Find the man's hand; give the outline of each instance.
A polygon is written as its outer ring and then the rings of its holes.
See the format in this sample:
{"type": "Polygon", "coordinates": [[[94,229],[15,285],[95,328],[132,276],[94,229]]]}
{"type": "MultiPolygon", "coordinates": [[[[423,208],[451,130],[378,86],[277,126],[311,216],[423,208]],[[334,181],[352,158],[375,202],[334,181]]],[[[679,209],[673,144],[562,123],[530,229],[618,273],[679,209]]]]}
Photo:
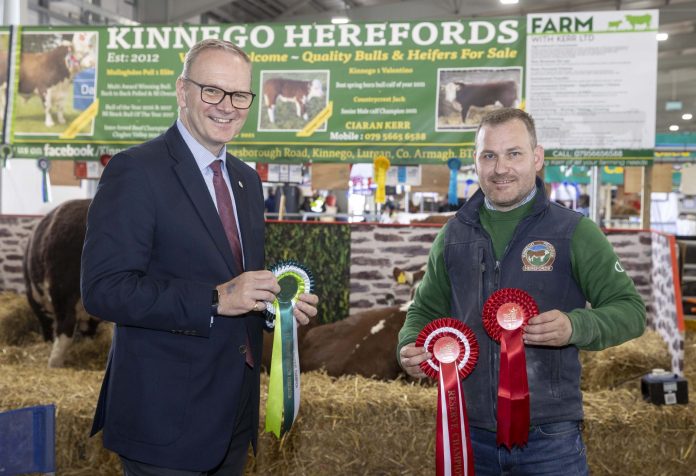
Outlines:
{"type": "Polygon", "coordinates": [[[308,324],[310,319],[316,316],[318,312],[316,306],[318,303],[318,295],[304,293],[300,295],[293,311],[293,315],[298,323],[298,324],[303,325],[308,324]]]}
{"type": "Polygon", "coordinates": [[[262,311],[265,306],[265,301],[272,302],[280,289],[274,274],[267,270],[244,272],[233,279],[223,284],[216,286],[219,294],[218,314],[225,316],[238,316],[253,311],[262,311]]]}
{"type": "Polygon", "coordinates": [[[538,315],[530,319],[524,331],[524,343],[530,345],[551,346],[558,347],[567,345],[572,334],[572,325],[567,315],[558,310],[554,309],[538,315]]]}
{"type": "Polygon", "coordinates": [[[427,377],[420,367],[420,363],[429,359],[432,358],[432,353],[426,352],[424,347],[416,347],[414,342],[402,347],[400,351],[400,358],[401,366],[408,375],[415,378],[427,378],[427,377]]]}

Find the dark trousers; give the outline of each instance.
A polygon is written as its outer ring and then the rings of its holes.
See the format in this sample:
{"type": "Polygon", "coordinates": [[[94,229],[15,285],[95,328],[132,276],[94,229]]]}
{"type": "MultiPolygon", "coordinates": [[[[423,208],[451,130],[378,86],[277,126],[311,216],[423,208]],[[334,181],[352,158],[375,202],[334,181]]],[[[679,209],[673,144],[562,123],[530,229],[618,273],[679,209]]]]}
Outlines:
{"type": "Polygon", "coordinates": [[[253,370],[245,366],[245,370],[240,404],[235,427],[228,450],[223,460],[214,468],[204,472],[181,470],[155,466],[135,461],[119,455],[123,466],[124,476],[242,476],[247,458],[249,445],[254,431],[252,420],[252,404],[251,400],[253,380],[253,370]]]}

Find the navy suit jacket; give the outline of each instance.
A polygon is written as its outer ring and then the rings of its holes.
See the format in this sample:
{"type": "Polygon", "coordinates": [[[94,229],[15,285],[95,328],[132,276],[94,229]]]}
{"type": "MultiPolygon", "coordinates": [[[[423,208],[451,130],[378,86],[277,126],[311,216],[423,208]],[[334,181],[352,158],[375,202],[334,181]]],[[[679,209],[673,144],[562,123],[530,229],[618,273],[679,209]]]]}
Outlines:
{"type": "MultiPolygon", "coordinates": [[[[105,169],[88,214],[87,229],[82,258],[81,290],[84,306],[90,314],[115,323],[114,335],[91,434],[103,429],[104,446],[131,459],[159,466],[198,471],[207,471],[222,460],[233,433],[246,359],[241,351],[248,331],[255,362],[261,362],[263,319],[257,312],[235,317],[216,317],[211,327],[211,297],[213,288],[239,274],[219,216],[198,166],[175,125],[163,135],[114,156],[105,169]]],[[[264,269],[264,206],[261,182],[256,171],[229,154],[226,162],[238,214],[247,271],[264,269]]],[[[259,367],[254,367],[253,405],[255,429],[258,425],[259,367]]]]}

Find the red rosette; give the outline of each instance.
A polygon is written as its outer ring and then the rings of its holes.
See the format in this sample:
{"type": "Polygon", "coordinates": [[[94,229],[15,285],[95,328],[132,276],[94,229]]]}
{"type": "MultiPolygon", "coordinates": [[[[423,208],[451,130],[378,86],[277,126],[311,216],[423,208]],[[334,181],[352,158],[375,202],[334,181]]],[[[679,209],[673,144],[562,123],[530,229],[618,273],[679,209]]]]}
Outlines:
{"type": "Polygon", "coordinates": [[[426,351],[433,354],[433,358],[421,363],[420,367],[429,378],[437,379],[439,374],[440,362],[446,363],[456,361],[459,378],[463,379],[471,373],[477,362],[479,351],[479,347],[474,332],[462,322],[452,318],[440,318],[429,323],[419,334],[415,343],[417,347],[425,347],[426,351]],[[436,358],[439,353],[440,359],[436,358]]]}
{"type": "Polygon", "coordinates": [[[436,460],[436,476],[457,475],[474,475],[474,457],[469,432],[468,420],[463,389],[460,381],[471,373],[477,361],[479,349],[475,335],[469,327],[454,318],[440,318],[431,322],[421,331],[416,340],[416,346],[421,347],[432,354],[432,358],[419,364],[425,374],[438,381],[436,436],[435,452],[436,460]]]}
{"type": "Polygon", "coordinates": [[[483,308],[483,322],[485,330],[490,337],[499,343],[503,330],[513,330],[517,328],[524,328],[530,318],[535,316],[539,313],[537,304],[530,294],[520,289],[514,288],[503,288],[493,293],[486,301],[483,308]]]}
{"type": "Polygon", "coordinates": [[[503,288],[490,295],[483,308],[483,322],[485,330],[491,338],[500,344],[500,359],[497,406],[497,443],[510,449],[514,446],[524,447],[527,443],[530,420],[530,404],[523,333],[529,319],[538,314],[538,306],[532,297],[523,290],[512,288],[503,288]]]}

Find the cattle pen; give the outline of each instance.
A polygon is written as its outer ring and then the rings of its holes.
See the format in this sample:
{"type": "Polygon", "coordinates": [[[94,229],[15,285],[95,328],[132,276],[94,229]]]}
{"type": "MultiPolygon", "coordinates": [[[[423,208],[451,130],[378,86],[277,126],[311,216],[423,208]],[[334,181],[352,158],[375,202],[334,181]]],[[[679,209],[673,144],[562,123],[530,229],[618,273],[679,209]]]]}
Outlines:
{"type": "MultiPolygon", "coordinates": [[[[400,376],[377,379],[369,378],[377,367],[351,367],[348,375],[330,375],[325,369],[302,374],[302,401],[298,420],[290,433],[279,442],[268,434],[261,434],[259,456],[250,460],[245,474],[314,475],[353,474],[404,475],[434,472],[435,387],[411,382],[400,376]]],[[[0,311],[0,411],[53,402],[57,407],[56,453],[60,475],[119,474],[117,457],[102,448],[100,437],[88,438],[89,431],[111,337],[110,325],[101,324],[94,339],[77,338],[66,354],[65,368],[46,368],[52,343],[42,341],[38,320],[31,314],[24,292],[21,270],[21,252],[40,217],[4,217],[5,237],[0,239],[1,250],[11,271],[6,271],[0,311]]],[[[674,334],[668,346],[665,336],[651,330],[639,339],[601,352],[582,352],[586,444],[591,472],[597,474],[685,474],[695,464],[693,427],[696,423],[696,404],[659,406],[644,402],[639,390],[639,377],[654,368],[681,368],[688,379],[694,377],[693,370],[682,363],[696,359],[696,342],[692,333],[681,343],[674,334]],[[674,354],[674,348],[683,348],[683,354],[674,354]]],[[[324,297],[320,325],[305,333],[310,336],[332,322],[339,330],[363,315],[373,319],[365,332],[393,340],[398,328],[379,321],[403,315],[397,308],[410,299],[411,288],[395,271],[405,262],[409,274],[423,268],[428,248],[439,228],[435,225],[390,226],[363,224],[268,222],[267,248],[281,256],[300,242],[312,242],[329,254],[311,252],[299,257],[317,271],[319,291],[324,297]]],[[[670,315],[661,306],[669,300],[654,297],[665,287],[651,284],[659,270],[660,279],[669,278],[670,263],[651,250],[653,246],[670,251],[661,233],[642,232],[609,232],[609,237],[644,297],[654,320],[670,315]]],[[[379,351],[371,350],[373,358],[382,361],[395,360],[395,348],[388,344],[379,351]]],[[[261,409],[265,407],[268,379],[263,376],[261,409]]],[[[303,347],[308,353],[319,344],[308,344],[303,347]]],[[[314,368],[322,368],[321,359],[314,359],[314,368]]]]}
{"type": "MultiPolygon", "coordinates": [[[[336,379],[319,371],[303,373],[301,411],[293,429],[280,442],[268,433],[260,433],[258,456],[249,459],[245,475],[332,475],[336,474],[409,475],[434,473],[435,388],[401,380],[386,382],[350,374],[336,379]]],[[[643,368],[664,367],[670,364],[666,346],[657,334],[650,332],[638,340],[598,353],[584,352],[582,356],[585,369],[583,384],[586,416],[585,435],[591,474],[687,474],[696,463],[693,429],[696,424],[696,408],[693,403],[686,406],[656,406],[643,401],[634,378],[643,368]]],[[[37,329],[21,322],[31,317],[25,303],[17,303],[18,296],[6,292],[1,298],[5,304],[13,300],[15,305],[2,307],[13,311],[0,314],[0,361],[0,410],[54,402],[57,406],[57,463],[60,475],[121,475],[117,457],[103,448],[99,437],[88,437],[97,396],[110,336],[108,327],[101,328],[96,340],[77,342],[68,353],[66,369],[48,369],[45,364],[51,346],[41,342],[37,329]],[[7,325],[24,329],[7,342],[7,325]]],[[[687,358],[696,358],[696,340],[693,336],[686,342],[687,358]]],[[[261,409],[265,408],[268,378],[262,374],[261,409]]]]}

